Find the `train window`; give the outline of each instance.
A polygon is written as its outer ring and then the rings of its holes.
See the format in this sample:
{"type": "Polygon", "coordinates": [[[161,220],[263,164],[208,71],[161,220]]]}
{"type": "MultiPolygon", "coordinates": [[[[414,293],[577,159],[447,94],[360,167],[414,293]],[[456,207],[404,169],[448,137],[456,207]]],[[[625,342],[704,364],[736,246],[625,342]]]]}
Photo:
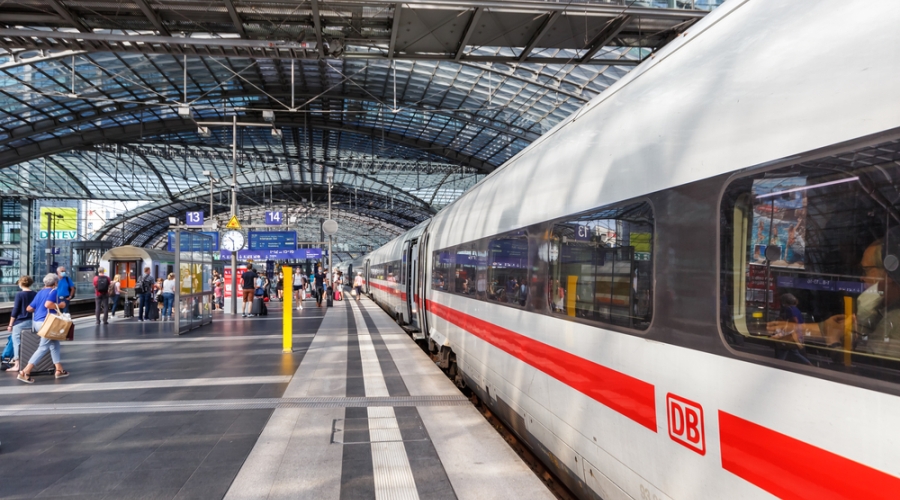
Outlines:
{"type": "Polygon", "coordinates": [[[888,380],[900,381],[900,211],[896,208],[900,199],[900,141],[737,179],[726,188],[721,213],[722,255],[722,326],[725,339],[734,349],[791,362],[888,380]]]}
{"type": "Polygon", "coordinates": [[[435,251],[433,255],[432,289],[447,292],[453,292],[455,282],[452,278],[455,273],[455,254],[450,250],[435,251]]]}
{"type": "Polygon", "coordinates": [[[476,244],[468,244],[453,248],[453,251],[455,264],[454,269],[454,289],[457,294],[475,296],[478,288],[477,282],[479,274],[479,267],[481,270],[480,274],[482,281],[482,286],[481,290],[485,290],[485,282],[486,278],[484,270],[486,263],[486,257],[485,252],[479,252],[476,244]]]}
{"type": "Polygon", "coordinates": [[[625,206],[595,211],[582,216],[554,224],[547,240],[538,251],[539,258],[549,263],[548,304],[553,314],[644,330],[649,327],[652,317],[652,290],[653,212],[649,203],[643,202],[625,206]]]}
{"type": "Polygon", "coordinates": [[[528,277],[528,240],[524,230],[512,233],[490,239],[487,244],[487,252],[486,298],[493,301],[524,308],[527,302],[529,286],[528,277]]]}

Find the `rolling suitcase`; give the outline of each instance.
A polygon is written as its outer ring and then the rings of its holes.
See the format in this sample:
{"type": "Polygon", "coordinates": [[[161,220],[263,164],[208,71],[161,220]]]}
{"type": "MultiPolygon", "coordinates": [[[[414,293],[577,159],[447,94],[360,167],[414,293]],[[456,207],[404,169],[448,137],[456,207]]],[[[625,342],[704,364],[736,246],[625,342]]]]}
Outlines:
{"type": "MultiPolygon", "coordinates": [[[[21,335],[21,342],[19,348],[19,353],[18,357],[20,361],[20,366],[25,366],[39,346],[41,339],[32,329],[27,328],[22,330],[21,335]]],[[[55,373],[55,368],[49,350],[35,365],[30,374],[55,373]]]]}
{"type": "Polygon", "coordinates": [[[123,318],[134,318],[134,301],[125,298],[123,308],[123,318]]]}
{"type": "Polygon", "coordinates": [[[334,300],[339,301],[343,300],[342,299],[342,292],[339,290],[338,290],[334,292],[334,300]]]}
{"type": "Polygon", "coordinates": [[[258,297],[254,298],[250,314],[253,316],[263,316],[267,315],[267,308],[262,298],[258,297]]]}
{"type": "Polygon", "coordinates": [[[148,314],[150,320],[159,320],[160,314],[160,310],[156,301],[153,301],[149,306],[149,310],[148,314]]]}

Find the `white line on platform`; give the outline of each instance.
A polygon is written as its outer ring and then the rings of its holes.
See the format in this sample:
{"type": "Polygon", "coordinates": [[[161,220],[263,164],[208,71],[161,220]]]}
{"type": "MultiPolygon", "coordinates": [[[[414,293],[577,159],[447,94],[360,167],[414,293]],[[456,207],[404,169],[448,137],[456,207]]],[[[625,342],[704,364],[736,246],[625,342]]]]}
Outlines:
{"type": "MultiPolygon", "coordinates": [[[[393,408],[367,408],[376,499],[418,500],[418,494],[408,458],[393,408]]],[[[371,336],[358,305],[351,304],[356,325],[366,396],[371,397],[388,397],[389,393],[371,336]]]]}
{"type": "Polygon", "coordinates": [[[216,386],[289,383],[291,376],[259,376],[257,377],[240,377],[206,378],[158,380],[90,383],[50,385],[46,386],[40,385],[9,387],[0,387],[0,395],[32,394],[37,393],[57,393],[141,389],[216,386]]]}
{"type": "MultiPolygon", "coordinates": [[[[164,343],[169,342],[175,343],[190,342],[216,342],[247,341],[283,339],[283,335],[271,335],[222,336],[208,337],[178,337],[151,339],[134,339],[112,340],[96,340],[74,341],[65,345],[89,345],[100,344],[105,345],[128,344],[128,345],[139,344],[164,343]]],[[[294,334],[292,338],[301,338],[314,337],[316,334],[294,334]]]]}

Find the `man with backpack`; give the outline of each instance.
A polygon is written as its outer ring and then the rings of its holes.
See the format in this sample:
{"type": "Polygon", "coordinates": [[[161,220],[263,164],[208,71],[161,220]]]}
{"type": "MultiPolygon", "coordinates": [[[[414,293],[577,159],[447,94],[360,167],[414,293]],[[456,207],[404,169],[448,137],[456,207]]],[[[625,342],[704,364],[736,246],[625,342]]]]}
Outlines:
{"type": "Polygon", "coordinates": [[[98,268],[98,275],[94,277],[93,284],[95,291],[95,308],[96,324],[101,324],[101,309],[103,314],[103,324],[108,324],[109,306],[109,293],[111,286],[111,281],[109,277],[105,275],[105,270],[102,268],[98,268]]]}
{"type": "Polygon", "coordinates": [[[150,275],[151,267],[145,267],[143,275],[136,280],[135,287],[135,294],[139,301],[138,321],[150,321],[150,307],[157,307],[156,302],[151,300],[151,294],[154,284],[154,278],[150,275]]]}

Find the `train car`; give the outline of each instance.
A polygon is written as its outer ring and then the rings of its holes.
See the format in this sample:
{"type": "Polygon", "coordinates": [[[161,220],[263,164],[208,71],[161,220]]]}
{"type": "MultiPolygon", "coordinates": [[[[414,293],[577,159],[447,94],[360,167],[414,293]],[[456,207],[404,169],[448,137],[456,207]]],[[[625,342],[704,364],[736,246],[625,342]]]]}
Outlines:
{"type": "Polygon", "coordinates": [[[402,325],[409,330],[417,340],[425,338],[420,322],[419,313],[423,296],[415,291],[423,288],[424,271],[419,264],[421,252],[421,239],[430,221],[425,221],[364,257],[364,265],[366,280],[366,292],[402,325]]]}
{"type": "Polygon", "coordinates": [[[138,275],[143,274],[145,268],[150,268],[153,279],[164,278],[174,271],[175,258],[174,253],[160,250],[126,245],[108,250],[100,259],[101,266],[109,271],[108,276],[113,277],[117,274],[121,276],[121,287],[127,296],[133,296],[135,282],[138,275]]]}
{"type": "Polygon", "coordinates": [[[421,298],[421,328],[451,374],[474,391],[579,497],[613,499],[897,498],[900,487],[900,223],[900,102],[897,98],[900,3],[884,0],[860,5],[842,1],[797,2],[731,0],[720,7],[424,224],[367,256],[372,298],[399,315],[412,294],[421,298]],[[402,278],[414,274],[409,248],[418,249],[421,277],[410,289],[402,278]]]}

